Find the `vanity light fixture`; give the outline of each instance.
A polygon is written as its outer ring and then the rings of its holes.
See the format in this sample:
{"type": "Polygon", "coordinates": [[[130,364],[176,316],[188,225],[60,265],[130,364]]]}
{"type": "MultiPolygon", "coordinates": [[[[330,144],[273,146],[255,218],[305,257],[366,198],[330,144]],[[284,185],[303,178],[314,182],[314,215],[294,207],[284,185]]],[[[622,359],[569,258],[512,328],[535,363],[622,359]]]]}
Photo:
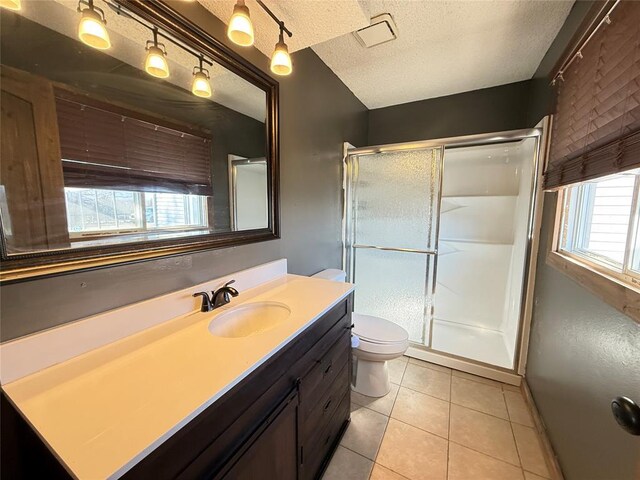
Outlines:
{"type": "Polygon", "coordinates": [[[145,69],[147,73],[158,78],[167,78],[169,75],[169,66],[166,57],[167,54],[165,45],[161,43],[158,43],[158,27],[153,27],[153,40],[146,41],[147,56],[145,62],[145,69]]]}
{"type": "Polygon", "coordinates": [[[0,0],[0,7],[16,11],[21,10],[21,0],[0,0]]]}
{"type": "Polygon", "coordinates": [[[243,46],[251,46],[254,42],[254,31],[250,16],[248,7],[245,4],[245,0],[237,0],[235,7],[234,5],[233,13],[229,22],[227,32],[228,38],[238,45],[243,46]]]}
{"type": "Polygon", "coordinates": [[[106,18],[103,10],[94,6],[93,0],[79,0],[77,10],[82,15],[78,27],[78,37],[82,42],[91,47],[101,50],[105,50],[111,47],[111,44],[108,32],[106,28],[106,18]],[[86,5],[87,8],[82,9],[82,5],[86,5]]]}
{"type": "Polygon", "coordinates": [[[281,26],[279,40],[272,55],[270,67],[272,72],[275,74],[283,76],[289,75],[292,71],[292,64],[287,45],[284,41],[283,30],[283,26],[281,26]]]}
{"type": "MultiPolygon", "coordinates": [[[[227,34],[229,38],[238,45],[243,46],[249,46],[254,44],[254,32],[250,17],[248,8],[245,4],[245,0],[237,0],[234,10],[228,25],[227,34]]],[[[256,0],[257,4],[279,25],[279,40],[276,44],[274,51],[271,58],[271,70],[274,74],[281,75],[289,75],[292,71],[292,62],[289,54],[287,45],[284,41],[284,32],[291,38],[293,33],[287,29],[284,22],[279,19],[261,0],[256,0]]]]}
{"type": "Polygon", "coordinates": [[[203,67],[203,63],[209,63],[204,60],[203,56],[199,56],[199,66],[194,67],[193,72],[193,76],[192,93],[197,96],[204,98],[208,98],[212,96],[212,89],[210,83],[210,78],[209,71],[203,67]]]}

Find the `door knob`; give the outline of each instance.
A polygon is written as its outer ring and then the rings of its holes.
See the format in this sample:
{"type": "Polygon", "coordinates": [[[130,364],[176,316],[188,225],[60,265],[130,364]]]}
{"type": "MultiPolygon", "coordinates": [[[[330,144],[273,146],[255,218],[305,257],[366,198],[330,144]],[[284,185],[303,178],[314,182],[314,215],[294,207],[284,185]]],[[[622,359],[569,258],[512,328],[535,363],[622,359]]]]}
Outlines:
{"type": "Polygon", "coordinates": [[[616,421],[624,430],[633,435],[640,435],[640,406],[627,397],[620,396],[613,399],[611,403],[612,412],[616,421]]]}

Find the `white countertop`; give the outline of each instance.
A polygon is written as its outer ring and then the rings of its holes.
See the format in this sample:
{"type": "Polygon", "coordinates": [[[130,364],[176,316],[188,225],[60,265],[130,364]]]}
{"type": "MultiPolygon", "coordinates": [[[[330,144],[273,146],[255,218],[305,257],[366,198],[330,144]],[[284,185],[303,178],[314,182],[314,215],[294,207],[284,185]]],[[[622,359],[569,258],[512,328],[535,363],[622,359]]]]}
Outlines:
{"type": "Polygon", "coordinates": [[[8,396],[71,473],[81,479],[118,478],[183,426],[223,395],[352,291],[353,285],[314,278],[287,275],[278,279],[243,292],[227,306],[210,313],[194,313],[180,317],[2,386],[8,396]],[[284,303],[291,308],[290,317],[281,325],[258,335],[242,338],[220,338],[209,334],[208,325],[216,316],[240,304],[266,300],[284,303]]]}

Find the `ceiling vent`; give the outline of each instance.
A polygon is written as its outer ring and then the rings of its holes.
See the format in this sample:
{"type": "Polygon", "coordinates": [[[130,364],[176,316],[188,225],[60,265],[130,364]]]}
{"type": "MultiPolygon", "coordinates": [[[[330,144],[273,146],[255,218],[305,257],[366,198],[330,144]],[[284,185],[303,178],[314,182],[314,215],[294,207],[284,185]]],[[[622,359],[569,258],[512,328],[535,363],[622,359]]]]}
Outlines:
{"type": "Polygon", "coordinates": [[[382,14],[372,18],[370,25],[352,33],[363,47],[369,48],[397,39],[397,27],[390,14],[382,14]]]}

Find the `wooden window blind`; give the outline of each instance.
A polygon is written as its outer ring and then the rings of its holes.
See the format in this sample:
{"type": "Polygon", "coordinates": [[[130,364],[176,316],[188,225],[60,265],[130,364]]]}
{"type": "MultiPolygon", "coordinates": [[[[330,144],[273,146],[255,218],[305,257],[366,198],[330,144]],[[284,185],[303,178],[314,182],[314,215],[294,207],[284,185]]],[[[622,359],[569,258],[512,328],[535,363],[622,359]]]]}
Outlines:
{"type": "Polygon", "coordinates": [[[119,189],[205,195],[212,195],[211,166],[211,140],[206,138],[158,125],[126,115],[87,105],[66,98],[56,97],[56,105],[60,136],[65,186],[74,187],[119,189]]]}
{"type": "Polygon", "coordinates": [[[576,58],[558,82],[557,93],[557,104],[552,132],[549,162],[544,179],[544,189],[551,189],[634,168],[640,167],[640,1],[622,1],[610,15],[611,23],[603,25],[582,50],[582,58],[576,58]]]}

